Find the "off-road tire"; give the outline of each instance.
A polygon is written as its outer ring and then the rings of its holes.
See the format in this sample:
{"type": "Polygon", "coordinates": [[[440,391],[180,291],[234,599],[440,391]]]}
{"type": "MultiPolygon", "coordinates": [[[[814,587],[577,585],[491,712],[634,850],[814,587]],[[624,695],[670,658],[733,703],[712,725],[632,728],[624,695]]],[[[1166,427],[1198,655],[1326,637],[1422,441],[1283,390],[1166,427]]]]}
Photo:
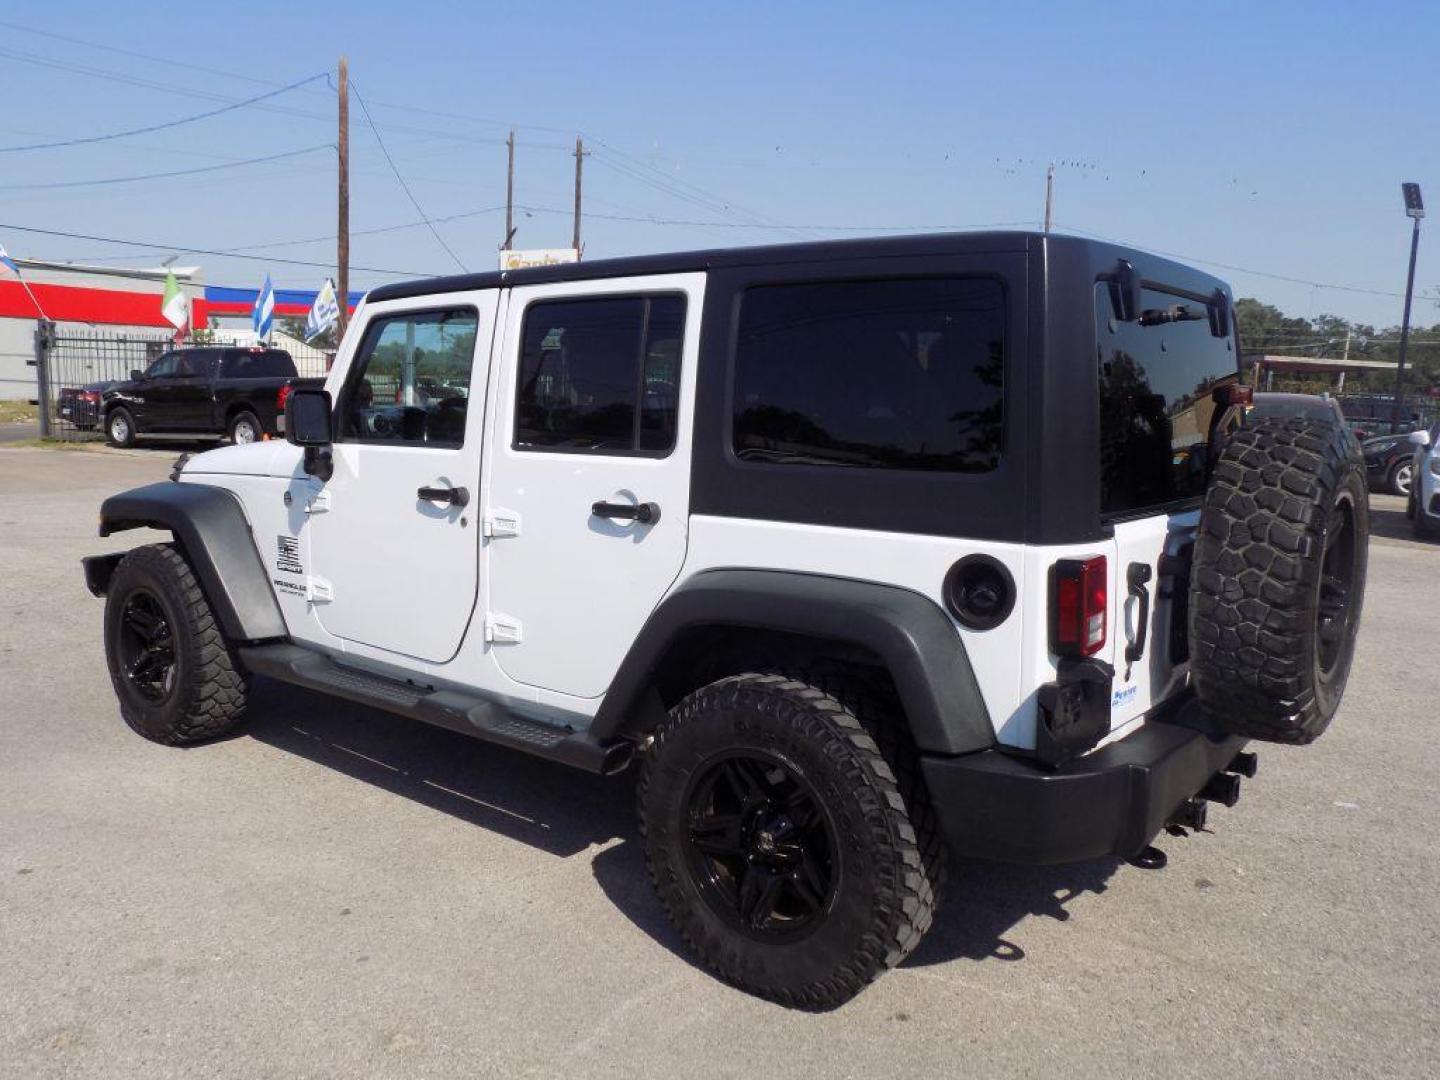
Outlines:
{"type": "Polygon", "coordinates": [[[1350,669],[1363,601],[1368,537],[1368,503],[1363,462],[1341,427],[1324,421],[1270,420],[1235,431],[1221,454],[1205,496],[1194,555],[1190,601],[1191,666],[1196,692],[1207,713],[1222,730],[1247,737],[1288,744],[1308,744],[1326,730],[1338,707],[1350,669]],[[1333,612],[1333,587],[1321,572],[1332,546],[1338,554],[1350,551],[1345,621],[1324,620],[1333,637],[1321,639],[1322,603],[1333,612]],[[1330,663],[1321,664],[1325,649],[1330,650],[1330,663]]]}
{"type": "Polygon", "coordinates": [[[720,679],[684,697],[654,733],[638,786],[639,821],[649,872],[663,907],[689,946],[718,976],[746,991],[796,1008],[827,1008],[842,1004],[912,952],[932,922],[936,895],[895,774],[869,732],[845,705],[819,688],[780,675],[749,673],[720,679]],[[687,862],[689,791],[694,779],[716,756],[749,749],[777,756],[813,785],[840,838],[835,897],[811,933],[797,940],[763,941],[736,931],[702,896],[687,862]]]}
{"type": "Polygon", "coordinates": [[[822,690],[845,706],[871,736],[893,773],[915,831],[925,873],[932,890],[932,910],[938,910],[944,900],[950,862],[941,827],[920,768],[919,756],[903,716],[903,709],[884,669],[821,659],[810,662],[765,670],[770,674],[779,674],[822,690]]]}
{"type": "Polygon", "coordinates": [[[263,440],[265,433],[264,429],[256,415],[248,410],[243,410],[236,413],[230,420],[227,433],[232,443],[236,445],[245,445],[263,440]],[[251,437],[242,442],[240,434],[242,427],[247,428],[252,433],[251,437]]]}
{"type": "Polygon", "coordinates": [[[116,407],[106,414],[104,420],[104,428],[107,441],[111,446],[122,448],[130,447],[134,445],[136,435],[134,418],[126,408],[116,407]],[[116,418],[123,420],[123,433],[116,433],[116,418]]]}
{"type": "Polygon", "coordinates": [[[159,544],[137,548],[126,555],[116,568],[109,585],[104,618],[106,660],[124,720],[134,731],[150,740],[167,745],[181,745],[215,738],[235,728],[243,720],[250,679],[224,634],[188,562],[173,545],[159,544]],[[157,600],[169,624],[175,664],[172,689],[162,701],[148,700],[137,691],[121,668],[120,627],[128,597],[140,589],[157,600]]]}

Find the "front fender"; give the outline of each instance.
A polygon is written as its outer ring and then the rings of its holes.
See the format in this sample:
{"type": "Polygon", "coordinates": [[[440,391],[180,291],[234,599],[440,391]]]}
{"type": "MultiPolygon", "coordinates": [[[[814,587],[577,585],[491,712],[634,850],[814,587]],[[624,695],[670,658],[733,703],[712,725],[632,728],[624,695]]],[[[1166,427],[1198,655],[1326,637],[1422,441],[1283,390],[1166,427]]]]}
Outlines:
{"type": "MultiPolygon", "coordinates": [[[[227,636],[233,641],[258,641],[286,637],[287,630],[239,499],[227,489],[194,483],[160,482],[113,495],[101,504],[99,535],[103,536],[143,526],[170,531],[182,548],[227,636]]],[[[100,574],[87,564],[87,578],[93,589],[100,574]]]]}

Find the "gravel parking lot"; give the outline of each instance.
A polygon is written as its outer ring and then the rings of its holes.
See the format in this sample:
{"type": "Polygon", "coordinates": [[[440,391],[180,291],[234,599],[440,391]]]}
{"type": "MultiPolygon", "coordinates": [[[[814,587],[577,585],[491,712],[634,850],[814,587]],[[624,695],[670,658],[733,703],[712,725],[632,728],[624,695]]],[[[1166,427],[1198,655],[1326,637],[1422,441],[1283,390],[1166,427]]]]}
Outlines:
{"type": "Polygon", "coordinates": [[[1432,1076],[1440,1056],[1440,937],[1435,916],[1440,889],[1440,750],[1433,733],[1440,700],[1433,617],[1440,608],[1440,546],[1413,542],[1398,499],[1376,496],[1367,609],[1349,694],[1332,731],[1311,749],[1260,748],[1260,775],[1235,810],[1213,809],[1211,834],[1161,841],[1171,865],[1157,873],[1107,861],[1044,870],[957,865],[949,901],[919,953],[848,1006],[824,1015],[787,1011],[732,991],[691,964],[653,899],[632,825],[633,777],[601,779],[273,683],[258,683],[251,725],[240,737],[185,751],[149,745],[121,723],[99,646],[101,606],[83,587],[80,556],[140,543],[139,533],[96,539],[95,511],[106,493],[164,477],[174,454],[5,449],[0,452],[0,1074],[7,1077],[732,1076],[1432,1076]]]}

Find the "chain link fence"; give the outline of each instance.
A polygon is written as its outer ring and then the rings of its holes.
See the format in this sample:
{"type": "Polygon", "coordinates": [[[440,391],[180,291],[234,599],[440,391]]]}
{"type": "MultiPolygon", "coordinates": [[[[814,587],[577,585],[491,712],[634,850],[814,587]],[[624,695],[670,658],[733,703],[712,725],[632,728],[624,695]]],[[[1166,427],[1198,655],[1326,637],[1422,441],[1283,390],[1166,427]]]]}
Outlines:
{"type": "MultiPolygon", "coordinates": [[[[73,327],[41,321],[36,330],[36,358],[41,437],[70,442],[103,440],[102,394],[112,384],[129,379],[134,371],[143,371],[162,354],[176,349],[172,335],[160,331],[112,330],[73,327]]],[[[300,377],[324,377],[334,356],[282,334],[276,334],[270,346],[290,352],[300,377]]],[[[242,331],[203,331],[202,339],[186,347],[250,347],[257,343],[254,333],[242,331]]]]}

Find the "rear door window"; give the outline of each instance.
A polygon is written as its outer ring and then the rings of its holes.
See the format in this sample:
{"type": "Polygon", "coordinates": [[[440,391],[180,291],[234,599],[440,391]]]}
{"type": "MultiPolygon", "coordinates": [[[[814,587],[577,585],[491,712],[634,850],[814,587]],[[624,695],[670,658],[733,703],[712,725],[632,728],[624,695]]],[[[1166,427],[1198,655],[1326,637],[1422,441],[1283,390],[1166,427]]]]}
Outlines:
{"type": "Polygon", "coordinates": [[[1194,298],[1150,288],[1142,289],[1140,319],[1126,323],[1115,317],[1109,287],[1102,282],[1094,288],[1100,406],[1101,509],[1108,517],[1133,515],[1198,498],[1203,493],[1212,420],[1216,414],[1215,390],[1238,381],[1238,364],[1231,337],[1213,337],[1208,304],[1194,298]]]}
{"type": "Polygon", "coordinates": [[[758,286],[747,290],[742,301],[733,375],[733,452],[739,460],[758,463],[986,473],[996,467],[1002,450],[1005,299],[1003,284],[990,278],[916,278],[758,286]]]}
{"type": "Polygon", "coordinates": [[[665,457],[675,445],[680,359],[685,313],[685,297],[669,294],[543,301],[532,304],[525,314],[516,408],[515,449],[665,457]]]}

